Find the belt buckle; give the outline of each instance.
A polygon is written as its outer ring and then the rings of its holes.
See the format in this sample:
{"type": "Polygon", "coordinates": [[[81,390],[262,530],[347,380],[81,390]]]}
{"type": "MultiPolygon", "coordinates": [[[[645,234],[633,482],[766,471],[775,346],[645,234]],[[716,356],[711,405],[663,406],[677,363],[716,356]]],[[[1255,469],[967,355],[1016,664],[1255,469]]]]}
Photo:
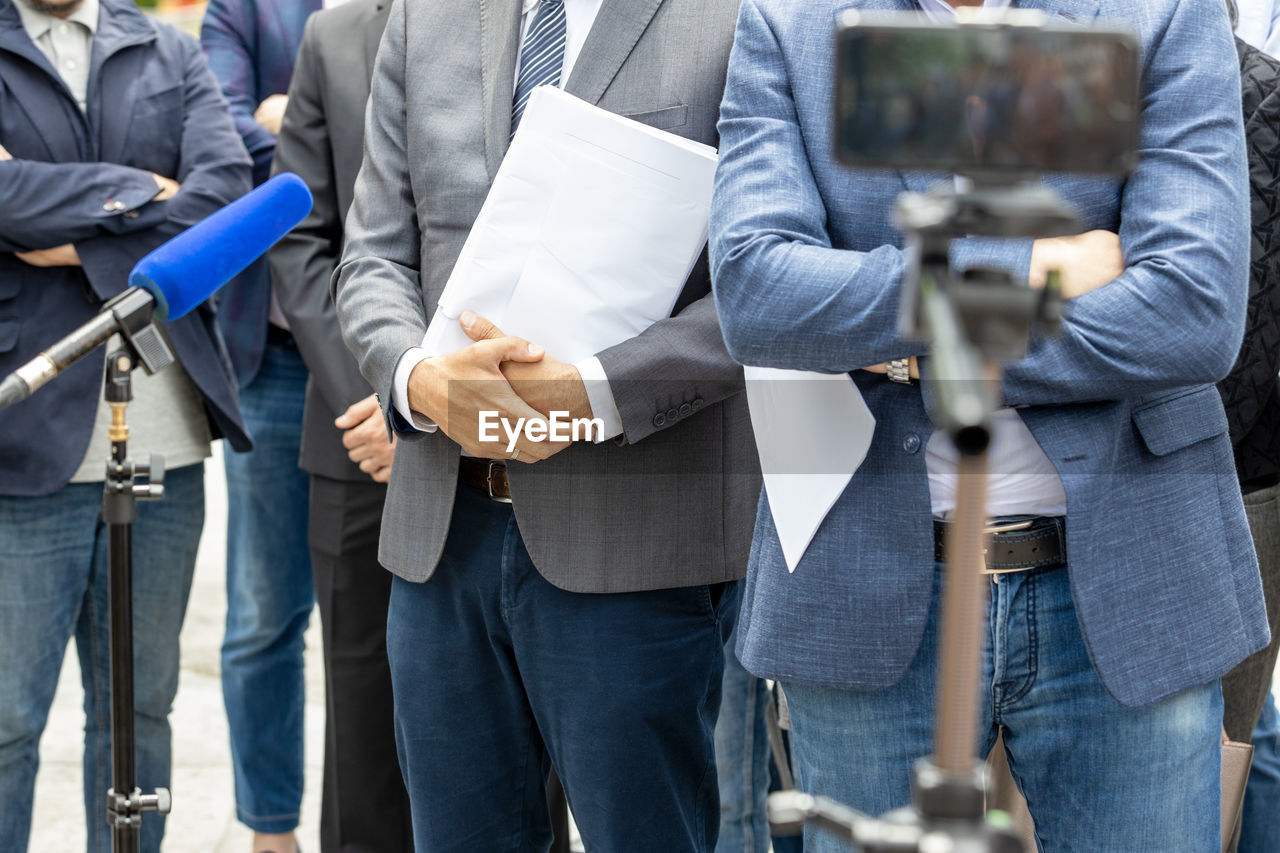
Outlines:
{"type": "Polygon", "coordinates": [[[500,467],[505,471],[506,467],[505,462],[498,460],[488,460],[486,478],[486,485],[488,496],[491,500],[506,504],[512,504],[512,498],[508,496],[505,497],[495,494],[493,488],[493,477],[495,468],[500,467]]]}
{"type": "MultiPolygon", "coordinates": [[[[990,568],[987,561],[989,548],[983,547],[982,552],[983,565],[980,574],[992,576],[992,581],[999,583],[1001,575],[1025,571],[1033,566],[1015,566],[997,569],[990,568]]],[[[1021,521],[992,525],[984,527],[984,536],[1030,529],[1036,520],[1034,518],[1021,521]]]]}

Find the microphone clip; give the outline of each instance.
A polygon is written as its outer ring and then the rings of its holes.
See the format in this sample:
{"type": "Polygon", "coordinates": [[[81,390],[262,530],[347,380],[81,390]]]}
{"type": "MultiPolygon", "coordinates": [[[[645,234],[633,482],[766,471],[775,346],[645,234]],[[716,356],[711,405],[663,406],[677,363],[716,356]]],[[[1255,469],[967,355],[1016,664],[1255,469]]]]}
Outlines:
{"type": "Polygon", "coordinates": [[[154,318],[155,301],[153,296],[143,289],[130,287],[104,304],[104,310],[110,311],[117,321],[119,333],[126,339],[126,347],[150,376],[175,362],[173,349],[163,328],[154,318]]]}

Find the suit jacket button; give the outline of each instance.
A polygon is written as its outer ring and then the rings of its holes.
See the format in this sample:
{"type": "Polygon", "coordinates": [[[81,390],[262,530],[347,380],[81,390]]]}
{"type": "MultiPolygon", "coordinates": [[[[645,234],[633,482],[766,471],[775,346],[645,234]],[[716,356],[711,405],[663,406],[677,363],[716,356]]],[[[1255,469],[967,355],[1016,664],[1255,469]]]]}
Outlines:
{"type": "Polygon", "coordinates": [[[666,413],[660,412],[653,417],[652,423],[657,428],[661,428],[665,426],[667,422],[666,413]]]}
{"type": "Polygon", "coordinates": [[[691,406],[692,411],[696,412],[702,409],[705,404],[704,398],[698,397],[692,401],[691,406]]]}
{"type": "Polygon", "coordinates": [[[680,414],[678,408],[673,407],[666,411],[666,420],[669,422],[673,422],[678,419],[680,414]]]}
{"type": "Polygon", "coordinates": [[[682,404],[679,408],[679,417],[685,417],[689,416],[692,412],[692,405],[687,402],[682,404]]]}
{"type": "Polygon", "coordinates": [[[918,434],[914,433],[909,433],[903,438],[902,447],[907,453],[914,454],[920,449],[921,444],[921,440],[918,434]]]}

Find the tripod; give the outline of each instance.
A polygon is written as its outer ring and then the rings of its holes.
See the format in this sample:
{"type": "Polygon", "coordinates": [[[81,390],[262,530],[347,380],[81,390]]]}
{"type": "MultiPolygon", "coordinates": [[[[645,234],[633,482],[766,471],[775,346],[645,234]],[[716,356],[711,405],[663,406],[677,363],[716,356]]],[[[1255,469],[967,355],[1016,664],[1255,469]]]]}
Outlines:
{"type": "Polygon", "coordinates": [[[150,305],[127,292],[109,304],[121,322],[122,344],[108,354],[104,377],[104,398],[111,410],[109,437],[111,448],[103,491],[102,516],[108,528],[109,605],[112,784],[107,793],[106,819],[112,831],[112,853],[137,853],[143,814],[151,810],[165,815],[171,810],[171,795],[166,788],[144,794],[137,785],[134,695],[134,662],[132,596],[132,524],[137,520],[137,501],[163,498],[164,463],[162,457],[153,453],[148,464],[129,461],[126,410],[133,397],[132,372],[140,362],[149,374],[168,366],[175,358],[162,330],[151,321],[150,305]]]}
{"type": "Polygon", "coordinates": [[[980,678],[987,582],[982,572],[990,529],[985,524],[987,453],[1001,382],[1000,363],[1023,356],[1031,333],[1056,331],[1061,313],[1060,286],[1056,272],[1037,294],[1002,270],[976,268],[955,279],[951,274],[948,256],[951,240],[965,236],[1032,237],[1065,235],[1078,231],[1076,214],[1051,190],[1035,185],[999,185],[963,194],[944,186],[926,194],[908,193],[898,200],[894,223],[907,235],[915,264],[904,279],[900,324],[903,335],[932,342],[929,384],[936,403],[931,413],[937,427],[947,431],[959,452],[955,517],[946,544],[946,565],[943,585],[933,754],[917,762],[912,773],[913,804],[876,819],[830,800],[789,791],[769,797],[769,819],[777,834],[797,832],[810,822],[836,834],[866,853],[1018,853],[1022,849],[1006,814],[985,813],[984,767],[977,759],[980,678]]]}

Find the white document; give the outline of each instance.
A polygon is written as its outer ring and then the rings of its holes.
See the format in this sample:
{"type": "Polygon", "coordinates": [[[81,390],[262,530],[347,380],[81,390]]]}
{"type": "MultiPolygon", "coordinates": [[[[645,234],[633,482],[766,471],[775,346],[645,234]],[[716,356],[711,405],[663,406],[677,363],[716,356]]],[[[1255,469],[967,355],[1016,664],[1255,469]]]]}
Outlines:
{"type": "Polygon", "coordinates": [[[851,377],[846,374],[826,374],[746,366],[746,392],[769,505],[789,572],[794,572],[819,527],[867,455],[876,422],[851,377]]]}
{"type": "Polygon", "coordinates": [[[716,150],[605,111],[551,86],[535,89],[514,139],[447,283],[421,346],[434,354],[452,353],[472,343],[457,323],[463,310],[477,311],[505,332],[544,346],[553,357],[572,364],[639,334],[656,321],[668,317],[706,241],[716,150]]]}

